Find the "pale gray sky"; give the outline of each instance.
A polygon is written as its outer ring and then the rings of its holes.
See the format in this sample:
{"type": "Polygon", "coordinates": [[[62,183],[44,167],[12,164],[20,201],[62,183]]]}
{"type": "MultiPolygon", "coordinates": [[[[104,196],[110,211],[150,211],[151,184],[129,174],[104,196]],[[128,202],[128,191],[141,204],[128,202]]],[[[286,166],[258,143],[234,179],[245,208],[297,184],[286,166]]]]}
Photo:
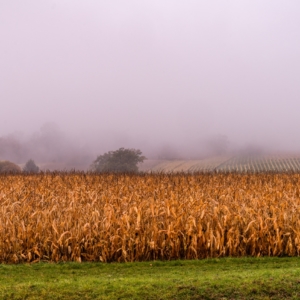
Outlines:
{"type": "Polygon", "coordinates": [[[280,150],[300,151],[299,129],[300,91],[300,2],[296,0],[223,1],[158,1],[42,0],[0,0],[0,136],[18,132],[29,136],[40,129],[45,123],[54,122],[66,136],[79,137],[81,145],[101,145],[103,149],[125,146],[138,147],[144,150],[167,145],[195,147],[201,147],[201,141],[217,135],[227,135],[231,145],[242,147],[250,143],[280,150]],[[88,141],[93,139],[98,141],[94,144],[88,141]]]}

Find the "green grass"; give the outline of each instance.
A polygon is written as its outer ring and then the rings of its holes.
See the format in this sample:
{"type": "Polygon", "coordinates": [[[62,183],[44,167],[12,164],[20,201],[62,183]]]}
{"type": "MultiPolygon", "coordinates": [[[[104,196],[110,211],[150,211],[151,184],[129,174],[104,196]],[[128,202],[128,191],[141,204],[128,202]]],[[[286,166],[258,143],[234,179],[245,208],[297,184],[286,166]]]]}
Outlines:
{"type": "Polygon", "coordinates": [[[0,299],[300,299],[300,258],[224,258],[193,261],[148,262],[136,263],[114,263],[110,264],[96,263],[67,263],[55,264],[45,263],[14,265],[0,265],[0,299]]]}

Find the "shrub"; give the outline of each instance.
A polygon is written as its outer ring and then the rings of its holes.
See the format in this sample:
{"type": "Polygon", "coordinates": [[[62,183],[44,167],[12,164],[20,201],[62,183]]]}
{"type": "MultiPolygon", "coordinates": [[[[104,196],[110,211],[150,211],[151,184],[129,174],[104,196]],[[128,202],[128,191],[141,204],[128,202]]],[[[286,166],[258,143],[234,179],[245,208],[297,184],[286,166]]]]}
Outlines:
{"type": "Polygon", "coordinates": [[[19,173],[21,172],[21,168],[17,165],[12,162],[8,161],[0,161],[0,173],[19,173]]]}

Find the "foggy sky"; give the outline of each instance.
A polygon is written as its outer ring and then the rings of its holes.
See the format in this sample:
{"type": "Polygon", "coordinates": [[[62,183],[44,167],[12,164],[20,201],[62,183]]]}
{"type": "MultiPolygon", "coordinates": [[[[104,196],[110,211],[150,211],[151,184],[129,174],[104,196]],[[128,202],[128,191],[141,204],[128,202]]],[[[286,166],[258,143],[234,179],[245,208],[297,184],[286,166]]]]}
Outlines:
{"type": "Polygon", "coordinates": [[[145,153],[169,147],[192,153],[199,151],[204,144],[218,136],[227,136],[232,148],[241,148],[253,145],[267,149],[300,151],[300,56],[300,2],[275,0],[245,1],[165,1],[161,1],[31,0],[0,0],[0,136],[18,135],[29,143],[38,135],[45,124],[54,123],[77,148],[90,149],[95,153],[121,147],[138,147],[145,153]]]}

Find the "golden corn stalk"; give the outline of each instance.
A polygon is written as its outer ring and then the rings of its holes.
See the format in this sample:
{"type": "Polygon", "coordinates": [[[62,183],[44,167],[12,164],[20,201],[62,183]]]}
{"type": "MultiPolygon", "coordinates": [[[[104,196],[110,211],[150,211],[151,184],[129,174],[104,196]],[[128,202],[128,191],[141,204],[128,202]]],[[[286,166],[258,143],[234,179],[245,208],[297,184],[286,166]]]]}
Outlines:
{"type": "Polygon", "coordinates": [[[198,259],[212,257],[235,256],[298,256],[300,252],[300,174],[211,174],[148,174],[140,175],[104,174],[100,175],[79,173],[70,174],[54,173],[46,174],[34,175],[0,175],[0,263],[7,263],[50,261],[88,261],[117,262],[132,261],[186,259],[198,259]]]}

